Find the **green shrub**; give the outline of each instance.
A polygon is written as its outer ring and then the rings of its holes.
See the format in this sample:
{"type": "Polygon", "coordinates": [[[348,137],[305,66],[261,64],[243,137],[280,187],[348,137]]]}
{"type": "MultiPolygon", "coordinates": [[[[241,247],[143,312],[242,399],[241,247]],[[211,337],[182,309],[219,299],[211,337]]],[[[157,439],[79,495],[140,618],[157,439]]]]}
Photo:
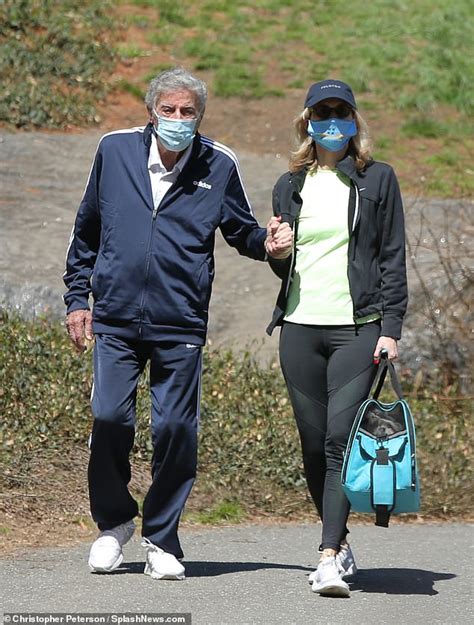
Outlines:
{"type": "Polygon", "coordinates": [[[59,5],[53,0],[7,0],[0,3],[0,43],[2,50],[0,57],[0,74],[2,85],[2,97],[0,101],[0,120],[19,127],[64,127],[69,124],[82,125],[97,122],[96,103],[107,94],[107,73],[112,68],[115,57],[114,49],[111,43],[116,26],[110,15],[111,2],[94,0],[66,0],[59,5]]]}
{"type": "MultiPolygon", "coordinates": [[[[210,518],[239,520],[245,512],[262,512],[283,515],[311,511],[304,480],[299,443],[283,379],[278,369],[259,367],[248,353],[238,358],[228,352],[204,352],[203,385],[200,424],[199,473],[195,494],[210,510],[210,518]]],[[[0,320],[0,414],[0,451],[5,464],[13,463],[19,451],[35,453],[36,457],[47,456],[51,450],[62,450],[66,458],[70,449],[85,448],[91,425],[89,398],[91,386],[91,354],[77,355],[70,344],[62,325],[45,321],[25,322],[4,312],[0,320]]],[[[453,514],[468,513],[470,503],[470,488],[468,454],[471,436],[468,425],[469,401],[453,386],[440,391],[435,380],[431,380],[432,392],[425,389],[420,396],[420,378],[409,374],[416,386],[404,382],[416,418],[424,513],[453,514]]],[[[151,450],[149,431],[149,401],[145,375],[139,387],[137,433],[134,453],[137,462],[149,459],[151,450]]]]}
{"type": "Polygon", "coordinates": [[[185,520],[190,522],[213,525],[224,522],[227,524],[240,522],[245,516],[245,512],[239,502],[234,501],[224,500],[216,504],[209,509],[196,513],[186,513],[185,520]]]}
{"type": "Polygon", "coordinates": [[[141,102],[143,102],[144,96],[144,92],[140,86],[136,85],[125,79],[121,79],[116,85],[116,88],[126,92],[133,96],[141,102]]]}
{"type": "Polygon", "coordinates": [[[442,137],[449,133],[449,129],[446,125],[428,117],[423,117],[419,117],[411,118],[402,124],[401,130],[404,135],[410,138],[422,137],[427,138],[437,138],[442,137]]]}

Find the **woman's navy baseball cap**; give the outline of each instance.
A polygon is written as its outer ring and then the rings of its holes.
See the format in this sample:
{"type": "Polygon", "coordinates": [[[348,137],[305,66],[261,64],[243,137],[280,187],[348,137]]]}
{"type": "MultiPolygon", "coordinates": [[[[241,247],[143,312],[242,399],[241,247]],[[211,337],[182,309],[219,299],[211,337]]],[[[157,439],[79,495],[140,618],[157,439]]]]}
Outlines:
{"type": "Polygon", "coordinates": [[[346,102],[355,109],[357,108],[355,98],[350,85],[338,80],[327,79],[316,83],[311,86],[308,91],[305,102],[305,108],[311,108],[321,101],[332,98],[337,98],[346,102]]]}

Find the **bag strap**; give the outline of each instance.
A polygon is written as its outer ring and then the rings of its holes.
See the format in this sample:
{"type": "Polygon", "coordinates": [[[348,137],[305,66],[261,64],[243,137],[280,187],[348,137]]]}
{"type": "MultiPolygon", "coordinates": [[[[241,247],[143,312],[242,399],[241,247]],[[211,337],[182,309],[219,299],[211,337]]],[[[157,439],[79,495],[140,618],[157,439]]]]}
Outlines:
{"type": "Polygon", "coordinates": [[[388,510],[388,506],[384,505],[376,505],[375,508],[375,516],[376,514],[375,523],[376,526],[388,528],[389,524],[390,518],[390,513],[388,510]]]}
{"type": "Polygon", "coordinates": [[[384,384],[388,370],[390,374],[391,384],[394,391],[398,398],[399,399],[403,399],[403,395],[400,383],[393,363],[388,359],[386,354],[382,353],[380,362],[377,374],[378,378],[372,397],[377,400],[384,384]]]}
{"type": "Polygon", "coordinates": [[[371,505],[375,512],[375,525],[382,527],[389,527],[390,513],[394,510],[396,502],[396,468],[394,463],[389,456],[389,449],[381,446],[376,452],[376,459],[372,461],[370,468],[370,487],[371,505]]]}

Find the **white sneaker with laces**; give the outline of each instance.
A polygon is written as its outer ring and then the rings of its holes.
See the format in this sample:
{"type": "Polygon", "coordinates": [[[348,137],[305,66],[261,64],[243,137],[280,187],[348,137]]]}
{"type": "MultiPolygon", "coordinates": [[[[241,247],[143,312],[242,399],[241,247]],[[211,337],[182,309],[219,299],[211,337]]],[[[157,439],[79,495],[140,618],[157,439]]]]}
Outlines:
{"type": "Polygon", "coordinates": [[[147,538],[143,538],[141,544],[146,550],[146,560],[144,573],[151,576],[153,579],[164,580],[185,580],[185,568],[174,555],[166,552],[157,546],[150,542],[147,538]]]}
{"type": "MultiPolygon", "coordinates": [[[[337,565],[341,573],[342,578],[348,577],[357,574],[357,568],[352,550],[348,543],[344,543],[340,548],[340,551],[335,555],[337,565]]],[[[317,569],[308,575],[308,581],[311,585],[316,578],[317,573],[317,569]]]]}
{"type": "Polygon", "coordinates": [[[339,597],[350,597],[350,592],[348,584],[341,578],[341,573],[336,562],[335,556],[325,557],[319,562],[316,572],[316,577],[313,582],[312,587],[312,591],[324,596],[339,597]]]}
{"type": "Polygon", "coordinates": [[[122,547],[130,540],[135,530],[135,522],[132,520],[108,530],[102,531],[91,547],[88,562],[90,568],[93,572],[102,573],[108,573],[119,567],[123,559],[122,547]]]}

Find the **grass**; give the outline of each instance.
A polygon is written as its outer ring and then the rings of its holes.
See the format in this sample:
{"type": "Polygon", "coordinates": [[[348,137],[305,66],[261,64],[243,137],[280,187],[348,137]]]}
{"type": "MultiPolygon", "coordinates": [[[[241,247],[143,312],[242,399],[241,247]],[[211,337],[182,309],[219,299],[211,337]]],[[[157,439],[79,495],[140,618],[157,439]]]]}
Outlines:
{"type": "Polygon", "coordinates": [[[401,126],[401,130],[404,135],[410,138],[422,137],[423,138],[438,138],[449,135],[449,127],[435,119],[425,116],[418,116],[407,120],[401,126]]]}
{"type": "Polygon", "coordinates": [[[66,0],[59,5],[52,0],[33,2],[8,0],[0,3],[0,77],[2,85],[2,97],[0,101],[0,121],[24,128],[40,127],[61,128],[70,125],[92,124],[99,121],[96,111],[96,102],[106,95],[108,88],[108,77],[116,58],[112,39],[117,26],[110,16],[111,2],[94,0],[66,0]]]}
{"type": "MultiPolygon", "coordinates": [[[[470,169],[473,138],[474,86],[470,78],[474,73],[474,26],[471,1],[411,0],[352,0],[349,12],[345,3],[328,0],[309,1],[255,0],[122,0],[119,4],[94,0],[66,0],[56,12],[53,0],[37,3],[7,1],[0,4],[0,36],[2,47],[0,61],[3,95],[0,105],[0,120],[18,127],[62,127],[93,124],[99,121],[95,106],[116,83],[110,75],[114,63],[121,59],[139,65],[140,55],[158,53],[157,70],[177,64],[187,67],[207,79],[212,97],[254,99],[301,94],[311,82],[332,76],[349,81],[356,92],[363,112],[371,120],[385,120],[384,134],[390,133],[390,150],[377,143],[379,152],[397,165],[402,161],[401,175],[414,164],[403,164],[414,152],[413,147],[435,140],[437,153],[457,155],[457,167],[436,162],[437,173],[442,173],[444,182],[426,186],[427,192],[468,196],[473,192],[472,175],[458,175],[470,169]],[[139,41],[120,41],[122,23],[140,29],[139,41]],[[126,16],[119,5],[127,5],[126,16]]],[[[143,72],[135,74],[132,84],[125,79],[118,87],[136,96],[144,92],[151,74],[149,64],[143,72]]]]}
{"type": "Polygon", "coordinates": [[[139,100],[143,102],[144,96],[144,92],[141,87],[127,80],[123,79],[117,83],[115,88],[122,91],[126,92],[132,95],[139,100]]]}
{"type": "MultiPolygon", "coordinates": [[[[474,33],[470,0],[459,0],[448,5],[437,0],[398,1],[376,0],[369,4],[363,0],[353,0],[349,12],[343,2],[295,0],[291,3],[278,0],[183,0],[178,4],[165,0],[134,0],[138,13],[141,6],[155,12],[157,21],[150,20],[148,40],[167,54],[173,64],[183,65],[205,76],[213,97],[253,99],[284,96],[297,90],[303,92],[311,82],[329,77],[347,80],[357,93],[362,111],[372,119],[385,118],[384,137],[377,142],[376,156],[398,163],[414,152],[405,145],[407,141],[421,146],[427,140],[436,140],[439,153],[457,155],[458,169],[467,170],[470,166],[471,138],[474,89],[468,77],[474,74],[474,33]],[[467,150],[457,150],[449,144],[461,138],[467,150]]],[[[467,197],[473,190],[472,176],[452,175],[446,163],[437,165],[436,174],[443,173],[443,183],[435,179],[424,191],[444,195],[452,193],[467,197]]],[[[150,75],[149,71],[142,79],[142,90],[150,75]]],[[[414,166],[402,164],[401,173],[414,166]]]]}
{"type": "Polygon", "coordinates": [[[196,512],[184,513],[184,520],[189,522],[210,525],[216,525],[222,523],[239,523],[244,519],[246,514],[240,502],[225,500],[215,504],[207,510],[196,512]]]}
{"type": "MultiPolygon", "coordinates": [[[[469,0],[459,0],[451,6],[437,0],[399,1],[375,0],[368,5],[364,0],[353,0],[350,12],[343,3],[322,0],[315,5],[305,0],[294,0],[291,4],[274,0],[207,0],[197,3],[192,0],[182,0],[179,4],[169,0],[135,0],[135,6],[156,9],[161,32],[171,27],[175,35],[170,51],[177,62],[192,63],[195,69],[219,70],[231,80],[235,62],[244,51],[246,58],[238,63],[248,74],[257,69],[261,74],[264,91],[287,87],[300,77],[305,83],[332,75],[348,79],[357,90],[377,93],[406,109],[429,110],[440,104],[448,104],[465,113],[473,112],[473,83],[468,78],[473,72],[472,42],[474,38],[474,28],[470,19],[471,4],[469,0]],[[343,49],[351,53],[331,55],[331,51],[343,49]],[[275,68],[281,72],[275,86],[275,68]],[[289,57],[294,58],[290,68],[286,63],[289,57]],[[214,50],[220,64],[216,66],[214,50]]],[[[243,84],[227,91],[246,97],[261,97],[262,85],[257,82],[252,88],[243,84]]],[[[215,77],[214,92],[226,96],[227,90],[221,92],[222,82],[215,77]]]]}
{"type": "MultiPolygon", "coordinates": [[[[166,25],[148,34],[148,41],[152,44],[158,46],[165,46],[173,43],[176,36],[176,34],[172,27],[166,25]]],[[[169,67],[169,64],[166,65],[169,67]]]]}
{"type": "Polygon", "coordinates": [[[147,15],[135,14],[137,15],[132,15],[127,17],[127,23],[132,26],[135,26],[139,28],[144,29],[148,27],[149,25],[149,19],[147,15]]]}
{"type": "Polygon", "coordinates": [[[454,153],[449,151],[438,153],[426,158],[426,162],[432,165],[437,166],[441,166],[445,165],[449,167],[454,167],[457,165],[457,161],[456,157],[454,153]]]}
{"type": "MultiPolygon", "coordinates": [[[[190,64],[197,70],[213,70],[213,91],[218,95],[240,95],[244,97],[257,97],[277,89],[282,93],[293,85],[324,78],[330,75],[346,78],[357,91],[378,94],[381,108],[392,105],[410,111],[429,111],[440,105],[448,105],[465,114],[473,113],[474,94],[471,77],[474,72],[473,50],[474,32],[470,0],[458,0],[448,5],[437,0],[399,1],[375,0],[369,4],[363,0],[353,0],[350,12],[343,3],[321,0],[316,5],[305,0],[294,0],[291,4],[274,0],[180,0],[136,0],[127,3],[136,6],[137,15],[128,15],[128,22],[149,30],[149,40],[156,45],[169,45],[171,54],[178,63],[190,64]],[[140,14],[140,7],[156,11],[156,21],[140,14]],[[246,79],[234,78],[237,66],[246,79]],[[350,53],[331,55],[331,50],[343,50],[350,53]],[[225,86],[224,75],[231,86],[225,86]],[[254,73],[259,78],[250,80],[254,73]]],[[[28,33],[36,26],[61,36],[73,45],[78,37],[71,20],[84,20],[85,34],[104,36],[105,12],[110,15],[113,5],[89,0],[81,3],[68,0],[62,13],[51,11],[52,1],[33,5],[33,11],[26,11],[27,3],[4,2],[1,6],[2,32],[7,34],[9,46],[13,45],[18,24],[28,33]]],[[[141,55],[140,47],[119,45],[118,50],[122,57],[131,58],[141,55]]],[[[53,40],[52,50],[60,48],[62,43],[53,40]]]]}
{"type": "Polygon", "coordinates": [[[146,56],[149,54],[139,47],[135,45],[130,45],[120,44],[117,48],[117,52],[119,56],[123,59],[132,59],[137,58],[141,56],[146,56]]]}

